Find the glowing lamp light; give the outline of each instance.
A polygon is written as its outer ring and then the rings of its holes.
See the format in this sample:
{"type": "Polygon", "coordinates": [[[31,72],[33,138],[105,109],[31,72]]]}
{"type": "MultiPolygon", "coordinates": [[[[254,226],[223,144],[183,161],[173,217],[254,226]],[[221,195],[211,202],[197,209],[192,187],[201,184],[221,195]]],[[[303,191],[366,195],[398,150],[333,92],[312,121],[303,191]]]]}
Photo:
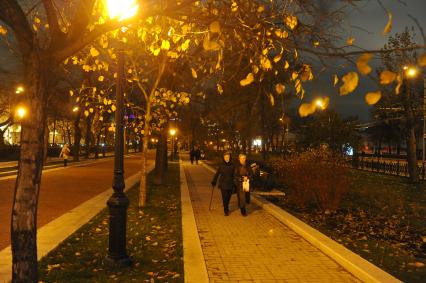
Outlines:
{"type": "Polygon", "coordinates": [[[253,141],[253,145],[255,146],[259,146],[259,148],[262,144],[262,140],[260,139],[256,139],[254,140],[253,141]]]}
{"type": "Polygon", "coordinates": [[[24,91],[24,90],[23,86],[18,86],[16,89],[15,93],[18,94],[25,92],[24,91]]]}
{"type": "Polygon", "coordinates": [[[135,0],[107,0],[107,4],[108,14],[111,19],[117,19],[118,21],[122,21],[130,18],[136,15],[137,12],[139,8],[139,6],[135,0]]]}
{"type": "Polygon", "coordinates": [[[415,78],[417,75],[418,74],[418,70],[414,67],[412,67],[404,66],[405,73],[408,78],[415,78]]]}
{"type": "Polygon", "coordinates": [[[17,116],[21,119],[25,117],[27,113],[27,110],[23,107],[19,107],[16,112],[17,116]]]}
{"type": "Polygon", "coordinates": [[[74,112],[77,112],[79,109],[79,107],[75,107],[71,110],[74,112]]]}
{"type": "Polygon", "coordinates": [[[176,134],[176,129],[170,129],[170,135],[173,136],[176,134]]]}

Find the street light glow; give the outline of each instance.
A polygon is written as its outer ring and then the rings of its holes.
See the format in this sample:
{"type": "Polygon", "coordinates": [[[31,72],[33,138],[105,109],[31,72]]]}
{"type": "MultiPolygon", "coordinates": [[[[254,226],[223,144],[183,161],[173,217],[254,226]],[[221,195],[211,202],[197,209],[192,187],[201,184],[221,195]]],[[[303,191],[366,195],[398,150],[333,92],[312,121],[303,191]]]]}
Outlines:
{"type": "Polygon", "coordinates": [[[21,119],[25,117],[26,116],[27,110],[23,107],[19,107],[16,112],[18,117],[21,119]]]}
{"type": "Polygon", "coordinates": [[[410,67],[404,66],[405,73],[408,78],[415,78],[417,76],[418,72],[417,68],[414,67],[410,67]]]}
{"type": "Polygon", "coordinates": [[[176,134],[176,129],[170,129],[170,135],[173,136],[176,134]]]}
{"type": "Polygon", "coordinates": [[[122,21],[128,19],[132,17],[137,13],[139,6],[136,2],[135,0],[107,0],[107,6],[109,17],[112,19],[118,19],[118,21],[122,21]]]}
{"type": "Polygon", "coordinates": [[[15,93],[18,94],[25,92],[24,91],[24,90],[23,86],[17,86],[15,93]]]}
{"type": "Polygon", "coordinates": [[[79,106],[78,108],[77,106],[72,109],[73,112],[77,112],[79,110],[79,106]]]}

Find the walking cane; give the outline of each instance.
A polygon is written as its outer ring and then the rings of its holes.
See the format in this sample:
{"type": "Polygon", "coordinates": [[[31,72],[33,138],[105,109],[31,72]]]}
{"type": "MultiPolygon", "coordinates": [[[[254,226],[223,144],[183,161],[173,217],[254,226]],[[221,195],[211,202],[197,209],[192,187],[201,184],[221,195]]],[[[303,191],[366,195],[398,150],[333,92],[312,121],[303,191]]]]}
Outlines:
{"type": "Polygon", "coordinates": [[[215,186],[212,186],[211,198],[210,201],[209,209],[211,212],[212,208],[212,203],[213,197],[215,186]]]}

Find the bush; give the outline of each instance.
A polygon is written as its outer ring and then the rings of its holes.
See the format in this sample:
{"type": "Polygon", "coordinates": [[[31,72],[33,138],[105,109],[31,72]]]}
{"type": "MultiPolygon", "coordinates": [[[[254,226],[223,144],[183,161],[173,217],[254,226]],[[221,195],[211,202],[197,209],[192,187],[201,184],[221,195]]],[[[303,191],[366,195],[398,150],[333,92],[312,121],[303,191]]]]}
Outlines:
{"type": "Polygon", "coordinates": [[[298,207],[303,208],[310,206],[315,206],[324,211],[335,211],[339,206],[343,196],[348,187],[348,169],[344,164],[344,160],[327,149],[315,149],[292,155],[285,159],[275,159],[271,160],[271,164],[279,182],[285,185],[289,188],[289,193],[290,197],[298,207]]]}

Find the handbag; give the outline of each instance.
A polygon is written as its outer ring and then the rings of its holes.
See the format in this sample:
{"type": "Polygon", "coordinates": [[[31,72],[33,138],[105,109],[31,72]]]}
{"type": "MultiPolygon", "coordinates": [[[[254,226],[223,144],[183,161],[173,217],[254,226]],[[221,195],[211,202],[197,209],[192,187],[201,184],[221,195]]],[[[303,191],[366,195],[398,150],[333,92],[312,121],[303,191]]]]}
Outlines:
{"type": "Polygon", "coordinates": [[[250,188],[249,179],[245,179],[247,180],[244,180],[242,185],[244,193],[245,192],[249,192],[250,188]]]}

